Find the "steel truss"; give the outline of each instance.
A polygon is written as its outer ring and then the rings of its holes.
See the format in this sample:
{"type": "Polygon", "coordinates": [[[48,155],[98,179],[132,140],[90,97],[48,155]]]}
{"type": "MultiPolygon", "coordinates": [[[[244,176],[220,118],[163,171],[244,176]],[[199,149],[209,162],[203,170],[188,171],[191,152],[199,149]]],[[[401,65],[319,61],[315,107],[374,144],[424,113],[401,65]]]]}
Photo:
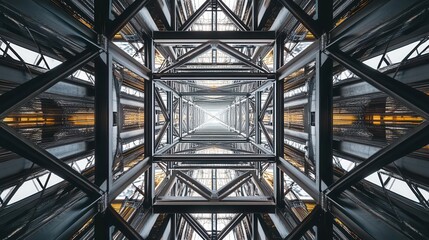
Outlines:
{"type": "MultiPolygon", "coordinates": [[[[428,190],[427,157],[423,149],[429,144],[429,98],[427,94],[427,48],[421,49],[428,40],[428,1],[383,0],[379,1],[272,1],[267,7],[260,1],[243,1],[241,8],[250,10],[241,14],[221,0],[207,0],[190,15],[188,1],[105,1],[6,1],[0,1],[0,41],[2,78],[0,101],[0,163],[8,172],[0,171],[0,236],[4,238],[55,239],[189,239],[197,235],[204,239],[222,239],[232,235],[237,239],[428,239],[428,200],[423,191],[428,190]],[[414,122],[401,129],[392,127],[395,137],[389,137],[368,127],[366,131],[381,139],[367,139],[339,134],[346,124],[335,122],[342,106],[352,108],[359,101],[368,101],[376,109],[387,109],[390,104],[405,112],[412,112],[414,122]],[[49,107],[61,112],[62,119],[53,119],[58,126],[43,125],[58,132],[58,140],[47,130],[10,124],[22,117],[19,111],[41,112],[45,122],[49,107]],[[71,124],[73,113],[65,111],[74,104],[92,113],[93,119],[81,126],[71,124]],[[400,63],[392,63],[388,52],[416,41],[418,41],[400,63]],[[203,14],[211,11],[211,31],[189,31],[203,14]],[[402,180],[417,201],[398,195],[390,189],[392,182],[402,180]],[[238,31],[217,31],[219,9],[238,31]],[[227,108],[218,116],[214,116],[204,107],[207,102],[223,104],[227,108]],[[38,191],[18,201],[14,200],[26,184],[32,183],[38,191]],[[37,61],[31,63],[17,50],[20,46],[37,54],[37,61]],[[205,124],[212,119],[218,120],[224,128],[222,132],[212,132],[205,124]],[[217,63],[217,55],[225,53],[237,62],[231,64],[217,63]],[[198,83],[202,81],[230,81],[224,85],[214,88],[198,83]],[[381,54],[376,70],[363,62],[381,54]],[[209,52],[212,62],[196,63],[192,60],[209,52]],[[126,53],[114,43],[126,43],[133,49],[133,54],[126,53]],[[313,42],[289,61],[302,42],[313,42]],[[270,54],[274,57],[273,68],[268,67],[263,58],[270,54]],[[89,81],[80,80],[76,71],[84,71],[89,81]],[[50,68],[50,58],[60,62],[58,66],[50,68]],[[345,160],[355,165],[351,170],[343,166],[345,160]],[[366,180],[373,173],[379,184],[366,180]],[[162,66],[158,68],[155,58],[163,58],[162,66]],[[140,62],[135,59],[136,55],[144,55],[140,62]],[[56,175],[62,180],[53,184],[56,175]],[[295,44],[293,48],[287,48],[287,43],[295,44]],[[57,130],[62,127],[71,131],[57,130]]],[[[387,120],[370,120],[388,126],[387,120]]]]}

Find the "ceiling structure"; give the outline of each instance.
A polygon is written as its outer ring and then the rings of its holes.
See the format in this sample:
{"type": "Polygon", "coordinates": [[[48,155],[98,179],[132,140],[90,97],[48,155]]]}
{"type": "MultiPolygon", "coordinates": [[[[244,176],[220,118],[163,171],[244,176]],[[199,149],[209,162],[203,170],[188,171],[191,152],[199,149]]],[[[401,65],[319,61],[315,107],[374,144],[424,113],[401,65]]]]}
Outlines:
{"type": "Polygon", "coordinates": [[[428,62],[429,44],[429,1],[370,0],[38,0],[0,0],[0,214],[0,238],[5,239],[424,239],[429,238],[429,174],[429,96],[428,62]]]}

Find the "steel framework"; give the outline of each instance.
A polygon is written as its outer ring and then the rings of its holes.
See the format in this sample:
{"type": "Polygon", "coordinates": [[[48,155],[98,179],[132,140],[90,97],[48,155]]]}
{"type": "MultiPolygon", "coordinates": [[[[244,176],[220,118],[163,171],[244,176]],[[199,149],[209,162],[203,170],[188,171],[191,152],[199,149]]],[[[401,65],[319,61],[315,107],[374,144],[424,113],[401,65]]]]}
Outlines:
{"type": "Polygon", "coordinates": [[[427,69],[429,48],[429,1],[372,0],[281,0],[275,1],[105,0],[0,0],[0,175],[0,237],[6,239],[423,239],[429,238],[429,176],[427,172],[429,155],[429,82],[427,69]]]}

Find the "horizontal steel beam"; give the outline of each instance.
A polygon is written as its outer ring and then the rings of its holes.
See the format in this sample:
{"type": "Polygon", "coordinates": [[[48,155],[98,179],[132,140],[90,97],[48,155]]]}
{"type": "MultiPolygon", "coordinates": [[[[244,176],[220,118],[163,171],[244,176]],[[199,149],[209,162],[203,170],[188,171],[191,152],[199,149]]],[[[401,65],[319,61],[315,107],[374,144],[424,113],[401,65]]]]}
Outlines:
{"type": "Polygon", "coordinates": [[[244,73],[230,72],[232,73],[226,72],[215,72],[211,73],[205,72],[197,72],[195,73],[153,73],[153,79],[159,79],[165,81],[188,80],[234,80],[257,81],[263,81],[269,79],[275,79],[275,73],[244,73]]]}
{"type": "Polygon", "coordinates": [[[215,91],[205,91],[187,92],[181,92],[180,95],[183,96],[248,96],[248,93],[244,92],[233,92],[221,91],[217,91],[213,90],[215,91]]]}
{"type": "Polygon", "coordinates": [[[219,32],[207,31],[186,31],[182,32],[178,31],[153,31],[153,37],[155,44],[182,44],[199,43],[203,43],[212,40],[220,40],[227,43],[234,43],[241,44],[244,42],[251,45],[258,44],[268,45],[273,43],[275,39],[275,31],[268,31],[264,32],[260,31],[255,32],[249,31],[250,32],[232,31],[222,31],[220,35],[219,32]]]}
{"type": "Polygon", "coordinates": [[[243,199],[236,201],[232,201],[224,200],[220,202],[194,201],[181,201],[179,199],[171,201],[156,201],[153,206],[153,211],[156,213],[275,213],[275,203],[272,201],[243,201],[243,199]]]}
{"type": "Polygon", "coordinates": [[[203,154],[193,155],[179,154],[177,155],[155,155],[153,161],[156,162],[184,162],[188,163],[211,164],[217,164],[215,163],[224,164],[233,164],[247,162],[274,162],[276,156],[272,155],[256,154],[230,155],[226,154],[212,155],[203,154]]]}

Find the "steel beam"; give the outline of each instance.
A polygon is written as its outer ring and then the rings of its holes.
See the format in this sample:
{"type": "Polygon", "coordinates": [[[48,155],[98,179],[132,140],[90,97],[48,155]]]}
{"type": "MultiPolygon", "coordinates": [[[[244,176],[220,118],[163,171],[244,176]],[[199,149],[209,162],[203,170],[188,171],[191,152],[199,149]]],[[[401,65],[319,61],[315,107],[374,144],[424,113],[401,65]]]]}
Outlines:
{"type": "Polygon", "coordinates": [[[236,49],[230,46],[223,42],[217,42],[216,47],[218,49],[233,57],[247,65],[256,69],[264,73],[268,73],[270,72],[266,69],[253,63],[250,58],[236,49]]]}
{"type": "Polygon", "coordinates": [[[244,173],[241,175],[232,180],[217,190],[218,199],[221,200],[227,197],[233,192],[239,188],[244,182],[250,179],[251,179],[252,175],[250,171],[245,173],[244,173]]]}
{"type": "Polygon", "coordinates": [[[113,209],[111,205],[107,209],[107,214],[112,221],[112,222],[125,237],[129,239],[143,240],[144,238],[132,227],[122,218],[122,216],[117,213],[115,209],[113,209]]]}
{"type": "Polygon", "coordinates": [[[220,240],[221,240],[226,237],[229,233],[230,232],[247,216],[244,214],[236,214],[232,220],[225,226],[217,236],[217,239],[220,240]]]}
{"type": "Polygon", "coordinates": [[[319,25],[318,21],[315,20],[310,16],[296,3],[292,0],[278,0],[281,4],[289,10],[316,38],[319,38],[322,34],[322,29],[319,25]]]}
{"type": "Polygon", "coordinates": [[[278,167],[297,183],[301,187],[314,199],[317,201],[319,198],[319,192],[314,181],[313,181],[307,176],[302,172],[299,170],[294,166],[282,158],[279,158],[279,163],[278,167]]]}
{"type": "Polygon", "coordinates": [[[260,199],[256,201],[252,201],[253,197],[246,197],[246,199],[234,197],[232,198],[227,198],[222,201],[210,202],[202,198],[197,199],[193,200],[188,200],[182,199],[185,197],[181,197],[168,200],[157,200],[154,204],[153,209],[155,213],[274,213],[276,208],[273,201],[268,199],[264,200],[260,199]]]}
{"type": "Polygon", "coordinates": [[[314,209],[304,218],[304,220],[289,233],[285,240],[301,240],[304,235],[309,230],[319,221],[319,218],[322,211],[322,209],[320,205],[316,205],[314,209]]]}
{"type": "Polygon", "coordinates": [[[24,137],[8,126],[4,123],[0,123],[0,146],[1,146],[26,158],[44,168],[51,171],[77,187],[92,197],[99,197],[102,195],[102,191],[87,179],[78,173],[67,164],[61,161],[53,155],[24,137]]]}
{"type": "Polygon", "coordinates": [[[180,66],[190,61],[196,57],[211,49],[212,47],[212,42],[207,42],[203,44],[202,44],[181,56],[180,56],[176,62],[164,68],[159,71],[160,73],[164,73],[175,68],[180,66]]]}
{"type": "Polygon", "coordinates": [[[108,39],[112,39],[113,38],[115,34],[122,30],[122,29],[140,10],[148,4],[152,0],[137,0],[132,3],[118,16],[112,21],[110,23],[110,27],[106,33],[106,35],[108,39]]]}
{"type": "Polygon", "coordinates": [[[211,4],[211,0],[206,0],[192,15],[188,17],[184,23],[179,27],[179,31],[187,31],[192,25],[207,9],[210,5],[211,4]]]}
{"type": "Polygon", "coordinates": [[[0,118],[5,118],[8,114],[51,87],[60,81],[65,79],[66,77],[87,64],[91,60],[99,54],[98,50],[94,49],[89,49],[80,53],[61,64],[55,68],[32,79],[20,85],[12,90],[0,95],[0,118]]]}
{"type": "Polygon", "coordinates": [[[154,79],[159,79],[165,81],[189,80],[235,80],[258,81],[265,81],[268,79],[275,79],[275,73],[234,73],[235,72],[229,73],[218,72],[208,73],[203,73],[205,72],[197,73],[193,73],[154,73],[153,76],[154,79]]]}
{"type": "Polygon", "coordinates": [[[153,37],[154,41],[158,44],[182,44],[199,43],[203,43],[212,40],[218,40],[222,41],[226,43],[237,43],[241,44],[245,42],[249,44],[259,44],[268,45],[273,43],[275,39],[275,31],[268,31],[264,32],[260,31],[251,32],[231,31],[222,31],[222,34],[212,31],[176,31],[178,32],[170,31],[153,31],[153,37]]]}
{"type": "Polygon", "coordinates": [[[211,199],[212,191],[202,184],[196,180],[186,174],[179,171],[176,172],[176,177],[178,178],[186,184],[192,189],[203,197],[209,200],[211,199]]]}
{"type": "Polygon", "coordinates": [[[217,2],[219,5],[219,6],[228,18],[232,21],[234,25],[242,31],[250,31],[250,29],[235,13],[221,0],[217,0],[217,2]]]}
{"type": "Polygon", "coordinates": [[[336,196],[349,187],[358,182],[370,174],[388,164],[427,145],[429,141],[429,124],[427,121],[410,130],[407,134],[401,137],[394,142],[378,151],[368,159],[357,166],[329,187],[327,192],[328,196],[336,196]]]}
{"type": "Polygon", "coordinates": [[[357,75],[368,82],[379,90],[384,92],[390,96],[401,101],[406,106],[427,119],[429,119],[429,100],[429,96],[424,93],[394,79],[376,70],[371,68],[359,61],[349,56],[340,50],[332,48],[328,49],[328,55],[336,61],[343,65],[357,75]]]}
{"type": "Polygon", "coordinates": [[[203,226],[189,214],[182,214],[183,217],[188,223],[197,233],[202,238],[206,240],[209,240],[210,238],[209,234],[207,232],[203,226]]]}
{"type": "Polygon", "coordinates": [[[279,79],[283,79],[298,70],[304,67],[309,63],[315,59],[319,49],[319,45],[320,45],[319,41],[318,41],[313,42],[313,43],[300,53],[291,60],[279,68],[277,70],[277,74],[279,79]]]}
{"type": "Polygon", "coordinates": [[[111,201],[115,199],[118,195],[136,179],[144,173],[150,168],[149,161],[150,157],[146,157],[143,161],[140,162],[135,166],[127,171],[124,175],[120,176],[117,180],[114,181],[111,189],[111,193],[109,195],[109,201],[111,201]]]}

